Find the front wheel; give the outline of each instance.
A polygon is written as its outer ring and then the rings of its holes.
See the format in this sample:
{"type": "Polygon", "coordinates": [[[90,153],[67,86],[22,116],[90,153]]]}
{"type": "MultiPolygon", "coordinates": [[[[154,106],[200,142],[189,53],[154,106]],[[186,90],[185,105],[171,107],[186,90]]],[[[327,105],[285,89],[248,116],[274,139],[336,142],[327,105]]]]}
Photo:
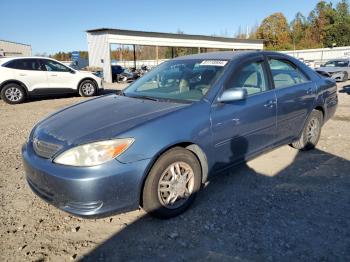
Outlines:
{"type": "Polygon", "coordinates": [[[197,158],[192,152],[183,148],[176,147],[161,155],[151,169],[145,182],[143,193],[143,206],[144,210],[153,216],[164,219],[174,217],[184,212],[191,204],[194,201],[196,194],[200,188],[201,184],[201,168],[197,158]]]}
{"type": "Polygon", "coordinates": [[[95,82],[91,80],[83,80],[79,86],[79,92],[80,96],[85,97],[89,97],[93,96],[97,94],[97,88],[95,82]]]}
{"type": "Polygon", "coordinates": [[[310,150],[316,147],[320,137],[323,118],[322,112],[321,112],[317,110],[313,110],[310,115],[305,125],[301,135],[299,139],[291,144],[291,146],[297,149],[307,151],[305,150],[310,150]]]}

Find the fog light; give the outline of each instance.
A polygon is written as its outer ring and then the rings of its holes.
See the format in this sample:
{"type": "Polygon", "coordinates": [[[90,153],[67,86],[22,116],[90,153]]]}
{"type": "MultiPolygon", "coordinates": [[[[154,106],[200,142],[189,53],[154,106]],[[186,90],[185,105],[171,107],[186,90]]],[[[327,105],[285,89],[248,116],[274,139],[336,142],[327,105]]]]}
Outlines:
{"type": "Polygon", "coordinates": [[[101,201],[94,201],[90,202],[68,202],[65,207],[64,209],[68,210],[72,210],[72,211],[85,213],[89,212],[93,212],[98,210],[103,206],[103,202],[101,201]]]}

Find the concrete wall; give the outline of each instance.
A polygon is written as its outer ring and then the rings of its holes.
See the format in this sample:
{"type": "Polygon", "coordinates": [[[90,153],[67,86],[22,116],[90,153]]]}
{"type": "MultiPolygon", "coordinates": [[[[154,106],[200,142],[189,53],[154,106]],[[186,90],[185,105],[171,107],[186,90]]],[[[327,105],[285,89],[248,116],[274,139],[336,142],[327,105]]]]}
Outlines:
{"type": "Polygon", "coordinates": [[[13,42],[2,40],[0,40],[0,56],[32,56],[32,49],[30,45],[27,45],[13,42]]]}
{"type": "Polygon", "coordinates": [[[302,59],[312,61],[316,63],[317,64],[323,63],[331,59],[350,57],[350,46],[347,46],[343,47],[326,48],[314,49],[299,50],[291,51],[283,51],[281,52],[295,57],[299,59],[302,59]]]}

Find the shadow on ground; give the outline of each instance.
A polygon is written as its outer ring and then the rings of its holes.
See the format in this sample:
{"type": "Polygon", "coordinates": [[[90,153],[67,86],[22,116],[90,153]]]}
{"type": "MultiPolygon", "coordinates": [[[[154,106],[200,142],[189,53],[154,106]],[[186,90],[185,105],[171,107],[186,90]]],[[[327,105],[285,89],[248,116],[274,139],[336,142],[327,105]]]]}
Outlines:
{"type": "Polygon", "coordinates": [[[88,254],[83,257],[82,261],[350,261],[350,199],[349,195],[350,181],[350,161],[323,151],[317,149],[307,152],[299,152],[292,163],[277,174],[271,177],[259,173],[245,164],[232,168],[228,171],[213,177],[207,187],[200,192],[194,204],[189,210],[180,216],[169,220],[160,220],[145,216],[121,230],[88,254]]]}

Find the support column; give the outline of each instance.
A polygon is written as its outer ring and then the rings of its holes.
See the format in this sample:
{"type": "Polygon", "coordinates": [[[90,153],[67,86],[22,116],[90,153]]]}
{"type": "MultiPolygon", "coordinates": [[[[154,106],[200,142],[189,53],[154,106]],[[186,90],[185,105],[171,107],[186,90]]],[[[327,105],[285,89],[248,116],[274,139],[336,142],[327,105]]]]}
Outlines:
{"type": "Polygon", "coordinates": [[[133,51],[134,65],[135,71],[136,69],[136,47],[134,43],[133,47],[133,51]]]}
{"type": "Polygon", "coordinates": [[[111,64],[111,46],[109,42],[106,42],[104,50],[103,61],[103,67],[104,81],[109,82],[107,83],[112,83],[112,79],[111,64]]]}
{"type": "Polygon", "coordinates": [[[156,63],[158,66],[159,62],[159,48],[160,47],[156,46],[156,63]]]}

